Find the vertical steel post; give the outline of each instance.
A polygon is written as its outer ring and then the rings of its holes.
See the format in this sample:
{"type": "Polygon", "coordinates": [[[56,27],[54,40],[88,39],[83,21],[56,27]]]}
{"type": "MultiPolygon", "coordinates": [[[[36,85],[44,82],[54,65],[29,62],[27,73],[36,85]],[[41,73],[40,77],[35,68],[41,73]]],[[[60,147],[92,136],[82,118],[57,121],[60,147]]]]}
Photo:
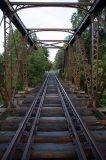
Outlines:
{"type": "Polygon", "coordinates": [[[70,56],[69,49],[68,47],[67,54],[67,80],[70,81],[70,56]]]}
{"type": "Polygon", "coordinates": [[[66,50],[64,50],[64,55],[63,68],[63,76],[65,74],[65,70],[66,62],[66,50]]]}
{"type": "Polygon", "coordinates": [[[8,61],[7,48],[7,18],[5,14],[4,17],[4,78],[6,88],[7,86],[7,69],[8,61]]]}
{"type": "Polygon", "coordinates": [[[70,48],[70,60],[71,74],[71,78],[72,84],[76,85],[75,84],[75,65],[74,52],[72,45],[70,48]]]}
{"type": "Polygon", "coordinates": [[[8,94],[10,98],[9,103],[8,101],[9,106],[11,106],[12,94],[12,14],[10,19],[9,20],[5,14],[4,17],[4,78],[5,84],[8,94]]]}
{"type": "Polygon", "coordinates": [[[79,50],[80,54],[81,52],[81,56],[84,72],[86,81],[87,89],[88,94],[91,99],[91,68],[89,64],[88,65],[88,61],[86,51],[84,45],[84,43],[81,37],[82,36],[76,36],[76,40],[77,46],[79,50]]]}
{"type": "MultiPolygon", "coordinates": [[[[22,59],[22,53],[23,55],[22,51],[23,47],[23,42],[21,37],[21,35],[19,40],[20,42],[21,43],[17,44],[18,45],[14,47],[16,47],[16,57],[13,71],[13,92],[12,97],[14,97],[16,89],[18,78],[20,70],[20,67],[22,59]]],[[[22,68],[21,69],[22,71],[22,68]]]]}
{"type": "Polygon", "coordinates": [[[67,73],[67,50],[65,50],[64,55],[64,77],[66,80],[67,75],[66,71],[67,73]]]}
{"type": "Polygon", "coordinates": [[[70,55],[71,53],[70,58],[71,62],[70,60],[71,74],[71,80],[76,90],[77,90],[77,66],[75,56],[75,49],[72,45],[70,48],[70,55]]]}
{"type": "Polygon", "coordinates": [[[76,68],[76,74],[75,72],[76,78],[76,89],[79,90],[80,90],[80,59],[78,50],[76,41],[75,44],[75,54],[76,68]]]}
{"type": "Polygon", "coordinates": [[[98,83],[98,58],[99,46],[98,48],[99,44],[99,19],[100,18],[96,17],[97,18],[91,17],[92,25],[92,103],[95,108],[96,106],[97,99],[98,83]]]}
{"type": "Polygon", "coordinates": [[[23,43],[23,55],[22,53],[23,57],[22,55],[23,70],[23,89],[26,93],[28,90],[28,81],[27,68],[27,58],[28,54],[27,41],[27,35],[24,37],[22,37],[23,43]]]}
{"type": "Polygon", "coordinates": [[[68,56],[69,54],[68,60],[69,70],[69,74],[68,72],[69,76],[69,80],[72,85],[72,72],[71,59],[71,53],[72,55],[71,50],[69,45],[68,50],[68,56]]]}

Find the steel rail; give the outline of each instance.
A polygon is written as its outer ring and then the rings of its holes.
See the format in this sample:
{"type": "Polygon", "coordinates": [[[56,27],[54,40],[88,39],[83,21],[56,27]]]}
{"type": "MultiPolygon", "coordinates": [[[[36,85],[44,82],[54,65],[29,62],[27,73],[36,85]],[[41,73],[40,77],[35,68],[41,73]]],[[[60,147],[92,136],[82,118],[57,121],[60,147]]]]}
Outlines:
{"type": "Polygon", "coordinates": [[[77,147],[77,152],[79,159],[80,160],[87,160],[86,156],[80,141],[77,133],[74,125],[70,116],[67,108],[62,95],[60,90],[58,86],[57,87],[58,93],[60,97],[63,109],[64,109],[66,119],[69,125],[69,132],[70,130],[70,126],[73,132],[73,138],[75,135],[75,143],[77,147]]]}
{"type": "Polygon", "coordinates": [[[27,143],[22,156],[22,160],[29,160],[30,158],[30,152],[32,140],[34,131],[35,129],[37,131],[38,126],[37,128],[37,122],[39,119],[40,115],[44,100],[47,88],[47,82],[46,85],[44,89],[43,94],[41,98],[40,103],[38,107],[38,109],[35,117],[34,120],[30,133],[27,143]]]}
{"type": "Polygon", "coordinates": [[[20,125],[17,131],[16,132],[16,133],[12,139],[2,158],[1,160],[6,160],[11,159],[12,155],[13,156],[16,146],[18,143],[23,133],[28,121],[29,120],[34,108],[35,108],[35,106],[38,100],[40,95],[43,91],[47,82],[48,78],[48,76],[47,76],[41,88],[33,102],[30,108],[29,109],[29,110],[26,115],[24,119],[20,125]]]}
{"type": "Polygon", "coordinates": [[[80,124],[81,128],[82,127],[84,134],[88,141],[90,146],[91,146],[92,151],[94,155],[96,158],[96,159],[101,160],[105,160],[105,159],[100,149],[99,147],[98,149],[98,147],[92,136],[86,126],[86,125],[82,120],[75,108],[72,102],[68,96],[62,85],[56,76],[55,77],[56,79],[60,89],[64,95],[67,100],[69,104],[70,108],[74,115],[77,119],[80,124]]]}

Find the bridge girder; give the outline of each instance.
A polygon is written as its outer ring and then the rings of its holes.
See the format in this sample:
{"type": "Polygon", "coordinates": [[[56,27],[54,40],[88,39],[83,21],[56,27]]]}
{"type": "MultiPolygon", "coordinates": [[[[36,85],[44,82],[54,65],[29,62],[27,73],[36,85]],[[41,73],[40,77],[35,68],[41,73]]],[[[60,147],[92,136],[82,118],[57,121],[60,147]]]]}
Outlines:
{"type": "Polygon", "coordinates": [[[9,1],[2,0],[1,2],[0,0],[0,8],[3,12],[5,15],[6,16],[10,19],[11,19],[11,21],[20,32],[23,36],[26,36],[27,34],[28,38],[28,42],[32,47],[33,45],[36,50],[37,48],[34,43],[34,42],[31,37],[32,36],[28,35],[28,32],[25,26],[21,20],[17,13],[14,12],[14,9],[9,1]]]}
{"type": "Polygon", "coordinates": [[[44,31],[48,32],[52,32],[50,31],[57,32],[67,32],[73,34],[74,34],[75,30],[76,29],[64,28],[29,28],[27,29],[29,34],[36,32],[46,32],[44,31]]]}
{"type": "Polygon", "coordinates": [[[92,5],[92,3],[84,2],[11,2],[12,7],[13,6],[16,6],[16,11],[18,11],[22,9],[30,8],[37,7],[62,7],[75,8],[79,8],[83,10],[88,11],[87,7],[92,5]]]}
{"type": "MultiPolygon", "coordinates": [[[[75,41],[76,36],[81,36],[81,35],[85,30],[92,22],[92,16],[93,18],[93,19],[99,14],[106,5],[106,1],[104,0],[97,0],[92,4],[83,4],[73,3],[73,6],[72,3],[61,3],[63,2],[55,3],[44,3],[40,2],[36,3],[30,2],[11,2],[3,0],[4,1],[0,1],[0,7],[6,17],[8,17],[11,21],[22,34],[24,37],[27,36],[27,40],[31,46],[35,46],[35,49],[37,49],[37,48],[36,44],[38,43],[47,48],[54,48],[52,49],[59,48],[64,48],[55,44],[57,43],[52,41],[51,40],[52,44],[49,44],[50,41],[45,40],[45,41],[34,42],[31,37],[27,29],[24,25],[20,18],[16,12],[21,9],[27,8],[38,7],[67,7],[78,8],[86,10],[88,12],[83,19],[80,24],[74,31],[75,31],[73,36],[69,43],[68,43],[65,51],[66,53],[68,49],[75,41]],[[89,10],[85,8],[89,7],[87,6],[91,6],[91,8],[89,10]],[[48,43],[45,43],[46,42],[48,43]]],[[[49,31],[53,31],[52,27],[49,31]]],[[[59,31],[58,28],[57,31],[59,31]]],[[[84,64],[87,65],[87,64],[88,63],[84,64]]],[[[37,29],[36,32],[38,31],[37,29]]],[[[62,30],[65,31],[67,30],[62,30]]],[[[26,76],[25,74],[24,76],[26,76]]],[[[55,30],[56,32],[56,29],[55,30]]]]}
{"type": "MultiPolygon", "coordinates": [[[[95,1],[89,10],[89,14],[88,12],[83,19],[80,24],[76,29],[76,31],[74,35],[70,41],[70,45],[71,45],[75,42],[75,38],[78,34],[79,37],[92,22],[92,14],[94,18],[95,17],[103,10],[103,9],[106,5],[106,1],[104,0],[98,0],[96,1],[95,1]]],[[[67,45],[66,50],[68,47],[67,45]]]]}

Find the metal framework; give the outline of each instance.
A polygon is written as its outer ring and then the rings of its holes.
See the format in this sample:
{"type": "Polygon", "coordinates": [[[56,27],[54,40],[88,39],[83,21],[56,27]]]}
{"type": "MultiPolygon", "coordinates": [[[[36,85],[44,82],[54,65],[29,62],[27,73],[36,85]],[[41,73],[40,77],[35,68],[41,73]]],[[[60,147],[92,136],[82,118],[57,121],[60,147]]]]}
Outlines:
{"type": "Polygon", "coordinates": [[[88,154],[86,151],[89,147],[90,157],[92,156],[93,159],[104,160],[105,158],[101,150],[94,140],[93,137],[86,126],[79,114],[76,108],[73,104],[69,97],[65,91],[57,77],[55,75],[51,74],[52,75],[47,76],[40,90],[29,108],[29,109],[26,115],[25,115],[21,124],[15,133],[7,147],[4,151],[3,155],[1,159],[4,160],[8,160],[8,158],[14,159],[13,158],[15,157],[16,159],[17,154],[15,153],[19,153],[20,155],[19,158],[20,159],[24,160],[28,159],[28,160],[32,158],[31,155],[33,141],[34,142],[36,145],[36,140],[35,143],[34,141],[34,135],[37,134],[38,130],[36,129],[38,128],[40,124],[39,121],[40,119],[43,106],[44,105],[46,101],[45,98],[47,95],[47,90],[50,89],[51,80],[52,78],[52,84],[54,84],[54,87],[55,91],[54,93],[58,94],[58,97],[60,101],[61,108],[63,109],[64,117],[66,121],[67,127],[68,125],[67,130],[70,134],[69,134],[73,141],[75,146],[77,146],[75,152],[76,150],[77,159],[82,160],[84,160],[88,158],[88,154]],[[22,143],[25,144],[21,153],[22,154],[20,154],[19,146],[21,142],[22,138],[25,134],[25,133],[29,133],[26,135],[28,135],[26,139],[26,143],[22,143]],[[82,135],[85,141],[81,141],[80,138],[82,135]],[[29,124],[30,123],[30,130],[27,129],[29,124]],[[33,120],[31,124],[30,122],[32,118],[33,118],[33,120]],[[36,108],[36,113],[35,111],[36,108]],[[70,115],[71,112],[71,117],[70,115]],[[86,147],[85,145],[86,143],[86,147]]]}
{"type": "Polygon", "coordinates": [[[92,3],[83,2],[77,3],[79,2],[74,3],[73,1],[73,3],[67,2],[11,2],[11,5],[15,7],[15,10],[16,12],[22,9],[30,8],[37,7],[62,7],[75,8],[79,8],[83,10],[88,11],[88,8],[87,7],[92,5],[92,3]]]}
{"type": "Polygon", "coordinates": [[[98,58],[99,46],[98,48],[99,44],[99,20],[97,16],[95,19],[93,17],[92,22],[92,58],[91,56],[92,60],[92,97],[94,104],[92,105],[96,106],[95,102],[96,102],[97,97],[98,85],[98,58]]]}
{"type": "Polygon", "coordinates": [[[80,90],[80,56],[77,44],[76,42],[75,47],[75,54],[74,55],[76,64],[75,62],[75,81],[76,89],[79,90],[80,90]]]}
{"type": "Polygon", "coordinates": [[[100,13],[106,5],[106,1],[104,0],[96,0],[98,1],[94,1],[94,2],[90,9],[89,8],[89,13],[86,14],[86,15],[81,22],[79,26],[78,26],[74,35],[70,41],[70,45],[72,45],[74,42],[76,38],[76,35],[80,36],[91,23],[91,21],[92,23],[91,18],[92,13],[95,18],[96,14],[97,16],[99,12],[100,13]]]}
{"type": "Polygon", "coordinates": [[[35,42],[39,45],[38,46],[42,47],[51,48],[65,48],[59,45],[56,44],[61,44],[59,43],[55,43],[51,42],[53,43],[49,43],[45,42],[47,43],[43,42],[35,42]]]}
{"type": "Polygon", "coordinates": [[[80,88],[80,61],[78,52],[76,50],[75,46],[73,47],[74,46],[70,46],[65,54],[67,54],[67,56],[65,56],[65,64],[64,68],[65,66],[65,72],[64,70],[65,74],[65,78],[69,80],[69,82],[70,80],[72,84],[74,84],[76,90],[79,90],[80,88]]]}
{"type": "Polygon", "coordinates": [[[22,40],[23,44],[22,42],[23,46],[23,49],[22,53],[23,51],[22,58],[22,68],[23,72],[22,70],[23,76],[23,89],[26,93],[28,89],[28,82],[27,69],[27,61],[28,53],[27,42],[26,44],[27,40],[28,37],[26,36],[27,37],[22,37],[22,40]]]}
{"type": "Polygon", "coordinates": [[[28,34],[31,34],[35,32],[35,33],[38,32],[44,32],[42,31],[46,32],[45,31],[49,32],[53,31],[57,32],[55,31],[60,32],[66,32],[74,34],[75,30],[76,29],[64,28],[27,28],[28,32],[28,34]]]}
{"type": "Polygon", "coordinates": [[[69,42],[69,40],[36,40],[36,44],[39,46],[50,48],[63,48],[65,47],[62,47],[64,43],[66,46],[69,42]]]}
{"type": "Polygon", "coordinates": [[[4,73],[5,77],[4,75],[5,80],[4,78],[6,88],[8,92],[9,97],[12,97],[12,91],[13,87],[12,89],[13,77],[12,78],[13,74],[12,76],[13,69],[12,58],[12,39],[11,41],[12,37],[12,17],[13,19],[12,14],[10,19],[8,19],[8,18],[5,14],[4,19],[4,73]]]}
{"type": "MultiPolygon", "coordinates": [[[[3,12],[3,16],[0,22],[0,26],[4,19],[4,49],[5,47],[4,56],[4,74],[5,78],[3,83],[2,79],[2,85],[0,85],[0,89],[5,100],[10,102],[11,104],[13,98],[15,94],[16,86],[17,81],[21,63],[23,67],[23,76],[24,88],[26,91],[28,87],[27,72],[27,56],[31,53],[33,49],[37,50],[37,46],[56,49],[54,48],[63,48],[62,43],[66,43],[64,45],[65,50],[64,59],[64,72],[67,67],[68,71],[68,74],[70,74],[70,70],[72,75],[71,76],[69,75],[69,79],[73,77],[74,77],[75,84],[78,88],[79,90],[80,78],[80,66],[79,68],[80,60],[79,55],[80,53],[85,74],[87,88],[88,90],[88,94],[93,97],[97,97],[98,85],[98,44],[99,40],[98,25],[99,21],[98,20],[98,15],[103,9],[106,5],[106,0],[95,0],[94,3],[80,2],[81,3],[59,2],[11,2],[4,0],[0,1],[0,8],[3,12]],[[85,16],[78,27],[74,30],[69,28],[29,28],[27,29],[24,25],[17,13],[19,10],[27,8],[32,8],[35,7],[59,7],[78,8],[87,11],[85,16]],[[70,42],[67,40],[40,40],[34,41],[31,36],[31,33],[36,32],[42,32],[45,31],[50,31],[67,32],[73,34],[73,36],[70,42]],[[92,66],[89,65],[84,44],[81,35],[90,24],[92,24],[92,66]],[[13,43],[11,40],[11,36],[14,41],[13,29],[12,25],[16,25],[15,26],[21,33],[23,37],[22,40],[22,45],[19,47],[15,46],[15,40],[13,43]],[[13,68],[12,45],[14,44],[16,52],[16,57],[17,57],[15,61],[14,70],[13,68]],[[78,47],[78,50],[75,49],[75,45],[73,45],[76,40],[76,47],[78,47]],[[28,48],[27,42],[28,43],[32,46],[28,48]],[[69,68],[72,67],[72,69],[69,68]],[[70,48],[71,45],[71,50],[70,48]]],[[[104,26],[105,26],[106,22],[103,22],[104,26]]]]}
{"type": "MultiPolygon", "coordinates": [[[[50,48],[63,48],[61,45],[61,43],[65,43],[65,44],[69,42],[69,40],[36,40],[36,44],[43,47],[50,48]]],[[[63,28],[28,28],[27,31],[28,29],[28,34],[31,35],[33,33],[42,32],[46,32],[44,31],[49,32],[53,32],[51,31],[55,32],[57,31],[58,32],[67,32],[73,34],[74,34],[75,30],[73,29],[65,28],[61,29],[63,28]]]]}
{"type": "MultiPolygon", "coordinates": [[[[8,1],[3,0],[1,1],[0,2],[0,8],[3,12],[5,15],[6,16],[10,19],[11,19],[11,14],[13,16],[11,21],[20,32],[23,36],[24,36],[28,35],[28,42],[31,46],[35,45],[35,44],[30,35],[29,36],[27,31],[27,30],[25,26],[21,20],[17,13],[15,13],[15,11],[10,2],[8,1]]],[[[38,47],[34,46],[35,49],[38,49],[36,48],[38,47]]]]}
{"type": "Polygon", "coordinates": [[[91,80],[91,68],[89,64],[88,65],[88,61],[86,51],[85,49],[83,40],[81,36],[76,36],[76,40],[77,46],[81,55],[82,62],[85,75],[86,83],[89,96],[91,95],[91,85],[92,87],[91,80]]]}
{"type": "Polygon", "coordinates": [[[60,43],[68,43],[70,41],[66,39],[67,40],[63,39],[65,40],[56,40],[50,39],[52,40],[48,39],[50,40],[40,40],[42,39],[35,41],[38,43],[43,42],[47,42],[60,43]]]}

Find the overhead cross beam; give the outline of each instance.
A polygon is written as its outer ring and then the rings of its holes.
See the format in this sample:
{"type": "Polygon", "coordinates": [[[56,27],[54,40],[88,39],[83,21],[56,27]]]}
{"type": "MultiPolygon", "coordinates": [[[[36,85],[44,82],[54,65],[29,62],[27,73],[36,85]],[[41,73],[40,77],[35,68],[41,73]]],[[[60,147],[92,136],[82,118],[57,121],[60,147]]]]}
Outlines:
{"type": "Polygon", "coordinates": [[[47,42],[41,41],[36,41],[37,44],[42,47],[51,48],[56,48],[60,49],[61,48],[65,48],[61,46],[59,46],[59,42],[55,43],[51,42],[53,43],[49,43],[46,41],[47,42]]]}
{"type": "Polygon", "coordinates": [[[50,40],[37,40],[37,42],[59,42],[60,43],[69,42],[69,40],[52,40],[48,39],[50,40]]]}
{"type": "Polygon", "coordinates": [[[27,28],[27,29],[29,33],[30,34],[34,32],[38,32],[47,31],[55,31],[62,32],[66,32],[74,34],[75,30],[76,29],[64,28],[27,28]]]}
{"type": "Polygon", "coordinates": [[[88,10],[87,7],[92,5],[92,3],[84,2],[71,2],[73,3],[69,2],[11,2],[11,5],[16,6],[16,11],[27,8],[40,7],[67,7],[71,8],[69,7],[74,8],[79,8],[87,11],[88,10]]]}
{"type": "Polygon", "coordinates": [[[37,44],[43,47],[50,48],[65,48],[62,46],[58,46],[62,43],[66,43],[64,44],[69,43],[69,40],[36,40],[36,44],[37,44]]]}

